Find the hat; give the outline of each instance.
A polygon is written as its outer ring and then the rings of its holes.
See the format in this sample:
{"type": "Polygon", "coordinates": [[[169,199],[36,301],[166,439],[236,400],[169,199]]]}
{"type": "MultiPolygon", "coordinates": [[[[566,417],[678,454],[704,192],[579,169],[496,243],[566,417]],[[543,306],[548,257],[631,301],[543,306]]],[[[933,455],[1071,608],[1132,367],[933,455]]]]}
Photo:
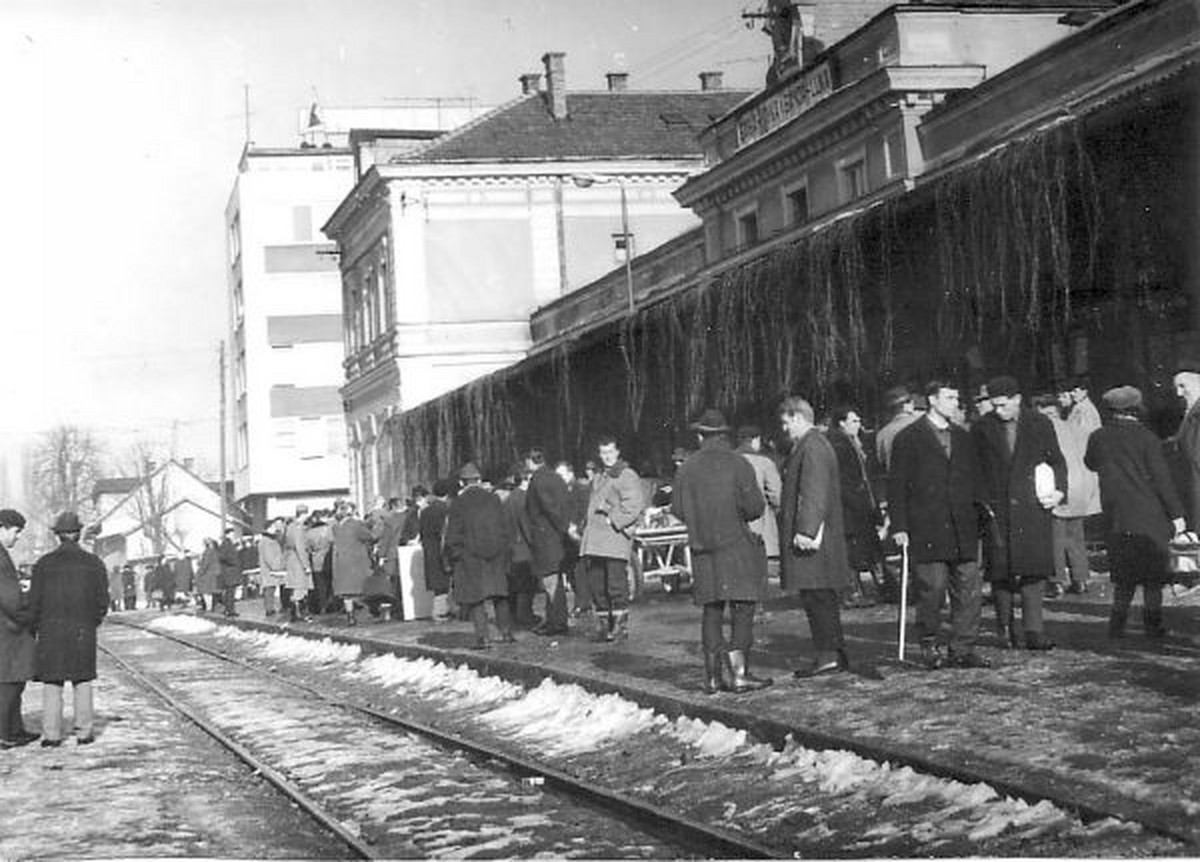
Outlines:
{"type": "Polygon", "coordinates": [[[710,408],[704,411],[700,416],[690,427],[694,430],[707,434],[725,432],[731,430],[729,425],[724,416],[718,409],[710,408]]]}
{"type": "Polygon", "coordinates": [[[1189,358],[1179,360],[1175,367],[1174,374],[1185,373],[1193,373],[1200,374],[1200,361],[1189,358]]]}
{"type": "Polygon", "coordinates": [[[738,427],[737,436],[739,440],[750,440],[761,436],[761,429],[756,425],[749,424],[738,427]]]}
{"type": "Polygon", "coordinates": [[[452,493],[453,487],[450,482],[444,479],[439,479],[433,483],[432,490],[433,495],[439,497],[447,497],[452,493]]]}
{"type": "Polygon", "coordinates": [[[1136,410],[1142,406],[1142,394],[1138,389],[1132,386],[1125,385],[1109,389],[1102,396],[1102,401],[1110,409],[1116,411],[1136,410]]]}
{"type": "Polygon", "coordinates": [[[1003,375],[992,378],[987,384],[987,389],[990,398],[1015,396],[1020,394],[1020,388],[1015,378],[1008,375],[1003,375]]]}
{"type": "Polygon", "coordinates": [[[987,400],[990,398],[988,387],[985,385],[981,385],[973,399],[976,403],[987,400]]]}
{"type": "Polygon", "coordinates": [[[472,462],[467,462],[460,470],[458,475],[461,480],[478,480],[482,479],[482,475],[476,465],[472,462]]]}
{"type": "Polygon", "coordinates": [[[52,531],[57,534],[65,534],[82,532],[83,525],[77,513],[68,511],[59,514],[56,518],[52,527],[52,531]]]}
{"type": "Polygon", "coordinates": [[[885,402],[889,408],[895,409],[912,400],[913,396],[909,389],[904,386],[895,386],[890,388],[885,392],[884,397],[885,402]]]}
{"type": "Polygon", "coordinates": [[[14,527],[22,529],[26,526],[26,520],[18,511],[8,508],[5,509],[0,509],[0,528],[9,528],[14,527]]]}

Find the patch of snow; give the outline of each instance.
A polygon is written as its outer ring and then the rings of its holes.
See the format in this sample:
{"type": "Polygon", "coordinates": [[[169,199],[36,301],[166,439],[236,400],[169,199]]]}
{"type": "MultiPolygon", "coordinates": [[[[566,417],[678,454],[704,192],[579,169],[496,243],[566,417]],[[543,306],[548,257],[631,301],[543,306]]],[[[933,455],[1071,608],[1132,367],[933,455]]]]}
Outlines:
{"type": "Polygon", "coordinates": [[[148,627],[163,632],[184,635],[213,634],[219,627],[211,621],[196,616],[185,614],[172,614],[155,618],[148,623],[148,627]]]}

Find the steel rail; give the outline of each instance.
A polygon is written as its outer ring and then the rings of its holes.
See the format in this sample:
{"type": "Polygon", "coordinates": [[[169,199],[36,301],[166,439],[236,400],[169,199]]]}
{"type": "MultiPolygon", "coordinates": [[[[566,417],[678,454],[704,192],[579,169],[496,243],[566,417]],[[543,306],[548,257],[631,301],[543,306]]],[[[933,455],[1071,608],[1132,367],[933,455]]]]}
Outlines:
{"type": "Polygon", "coordinates": [[[126,620],[111,620],[121,625],[153,634],[299,689],[329,704],[366,715],[378,721],[433,740],[439,745],[498,762],[522,777],[541,777],[545,786],[635,822],[645,831],[683,849],[716,858],[791,858],[791,854],[715,828],[709,825],[624,793],[582,779],[538,761],[531,760],[460,734],[441,729],[417,720],[381,711],[368,704],[347,702],[273,671],[171,633],[163,632],[126,620]]]}
{"type": "Polygon", "coordinates": [[[245,763],[353,851],[356,856],[365,859],[381,858],[376,852],[325,810],[296,784],[213,724],[146,674],[102,644],[98,644],[99,649],[140,685],[154,693],[173,709],[198,727],[245,763]]]}

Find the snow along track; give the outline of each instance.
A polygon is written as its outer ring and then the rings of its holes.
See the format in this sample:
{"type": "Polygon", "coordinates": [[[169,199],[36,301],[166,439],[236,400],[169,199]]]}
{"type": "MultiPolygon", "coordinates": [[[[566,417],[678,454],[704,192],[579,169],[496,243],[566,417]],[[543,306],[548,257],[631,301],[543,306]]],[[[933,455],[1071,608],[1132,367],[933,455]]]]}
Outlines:
{"type": "MultiPolygon", "coordinates": [[[[225,650],[286,669],[289,677],[304,678],[344,700],[386,703],[392,713],[403,711],[459,736],[489,739],[489,746],[552,761],[570,775],[641,799],[666,800],[671,810],[728,834],[741,835],[778,855],[830,856],[1029,855],[1082,856],[1179,855],[1185,848],[1132,822],[1107,817],[1081,822],[1067,806],[1015,797],[976,778],[965,783],[825,746],[806,748],[790,738],[775,746],[755,741],[746,731],[676,713],[673,719],[614,694],[597,695],[538,675],[526,686],[426,657],[397,657],[383,644],[310,634],[301,638],[271,628],[218,625],[206,618],[175,614],[153,620],[152,627],[195,636],[225,650]]],[[[445,662],[461,662],[452,652],[438,657],[445,662]]]]}
{"type": "MultiPolygon", "coordinates": [[[[611,828],[613,817],[619,821],[613,835],[644,833],[664,841],[666,852],[619,846],[607,848],[590,843],[579,849],[585,857],[603,856],[615,849],[634,850],[636,855],[676,857],[681,853],[722,858],[765,858],[777,855],[754,841],[725,833],[630,796],[579,779],[561,771],[454,733],[440,730],[428,724],[383,712],[366,703],[352,703],[257,665],[156,628],[145,627],[120,620],[122,626],[169,641],[219,661],[304,692],[336,710],[356,713],[388,726],[434,740],[439,746],[464,753],[474,761],[483,761],[521,776],[523,785],[541,787],[587,807],[604,809],[611,828]]],[[[360,829],[345,824],[296,781],[228,733],[187,701],[193,699],[176,697],[169,688],[132,665],[106,645],[100,647],[125,670],[261,774],[361,858],[395,858],[397,849],[377,846],[385,840],[378,834],[369,844],[359,836],[360,829]]],[[[550,847],[554,855],[566,855],[563,847],[550,847]]],[[[215,686],[228,685],[228,679],[213,679],[215,686]]],[[[421,855],[438,855],[424,847],[421,855]]],[[[468,846],[454,848],[459,851],[475,849],[468,846]]],[[[452,807],[454,798],[445,800],[452,807]]]]}

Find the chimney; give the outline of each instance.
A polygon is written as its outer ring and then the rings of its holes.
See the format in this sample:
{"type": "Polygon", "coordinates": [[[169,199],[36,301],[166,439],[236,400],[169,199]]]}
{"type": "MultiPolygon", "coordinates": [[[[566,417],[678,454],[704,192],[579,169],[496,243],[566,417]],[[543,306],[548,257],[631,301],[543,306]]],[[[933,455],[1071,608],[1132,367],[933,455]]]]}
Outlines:
{"type": "Polygon", "coordinates": [[[546,96],[551,114],[555,120],[561,120],[567,118],[567,103],[566,98],[564,52],[547,52],[542,58],[546,75],[546,96]]]}
{"type": "Polygon", "coordinates": [[[523,95],[527,95],[539,92],[541,88],[541,83],[542,75],[539,73],[527,73],[518,77],[521,84],[521,91],[523,95]]]}
{"type": "Polygon", "coordinates": [[[721,90],[723,87],[723,73],[720,71],[702,71],[699,75],[701,90],[706,92],[708,91],[721,90]]]}
{"type": "Polygon", "coordinates": [[[625,72],[610,72],[606,74],[608,92],[622,92],[627,91],[628,85],[629,73],[625,72]]]}

